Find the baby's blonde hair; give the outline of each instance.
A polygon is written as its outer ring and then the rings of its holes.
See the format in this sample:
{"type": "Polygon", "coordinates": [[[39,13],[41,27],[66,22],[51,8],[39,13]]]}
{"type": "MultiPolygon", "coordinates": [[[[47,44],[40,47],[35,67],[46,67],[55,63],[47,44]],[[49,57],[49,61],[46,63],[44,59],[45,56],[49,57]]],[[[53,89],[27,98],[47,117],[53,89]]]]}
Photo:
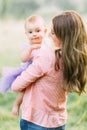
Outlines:
{"type": "Polygon", "coordinates": [[[25,23],[24,26],[26,31],[27,27],[26,25],[30,22],[31,23],[38,22],[40,20],[43,24],[43,25],[46,29],[46,24],[44,20],[41,16],[37,15],[33,15],[29,16],[25,21],[25,23]]]}

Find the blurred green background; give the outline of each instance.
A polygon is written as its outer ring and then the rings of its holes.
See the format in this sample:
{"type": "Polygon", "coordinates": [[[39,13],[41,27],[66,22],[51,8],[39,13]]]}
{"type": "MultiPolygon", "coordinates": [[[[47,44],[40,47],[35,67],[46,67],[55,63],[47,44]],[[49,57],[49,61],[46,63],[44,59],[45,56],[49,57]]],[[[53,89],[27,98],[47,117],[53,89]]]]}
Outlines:
{"type": "MultiPolygon", "coordinates": [[[[29,15],[36,14],[43,16],[47,24],[48,30],[49,32],[50,22],[52,17],[61,12],[67,10],[74,10],[78,12],[82,16],[86,26],[87,26],[87,0],[72,0],[74,1],[68,0],[21,0],[0,0],[0,75],[1,77],[2,69],[5,66],[11,67],[9,66],[20,66],[20,61],[21,45],[26,41],[26,37],[24,33],[24,24],[25,18],[29,16],[29,15]]],[[[73,93],[69,95],[67,106],[68,114],[67,130],[86,130],[87,128],[87,95],[82,95],[80,96],[74,93],[73,93]]],[[[20,113],[19,117],[14,117],[11,112],[14,101],[15,101],[16,93],[7,92],[5,95],[0,94],[0,130],[19,130],[19,122],[21,114],[20,113]]]]}

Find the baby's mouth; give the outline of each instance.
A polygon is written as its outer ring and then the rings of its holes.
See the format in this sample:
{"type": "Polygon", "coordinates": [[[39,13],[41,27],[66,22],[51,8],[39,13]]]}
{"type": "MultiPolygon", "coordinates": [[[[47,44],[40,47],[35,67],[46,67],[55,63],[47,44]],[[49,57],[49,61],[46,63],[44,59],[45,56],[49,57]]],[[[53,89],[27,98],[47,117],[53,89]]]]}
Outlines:
{"type": "Polygon", "coordinates": [[[38,40],[40,38],[36,37],[34,38],[32,39],[34,40],[38,40]]]}

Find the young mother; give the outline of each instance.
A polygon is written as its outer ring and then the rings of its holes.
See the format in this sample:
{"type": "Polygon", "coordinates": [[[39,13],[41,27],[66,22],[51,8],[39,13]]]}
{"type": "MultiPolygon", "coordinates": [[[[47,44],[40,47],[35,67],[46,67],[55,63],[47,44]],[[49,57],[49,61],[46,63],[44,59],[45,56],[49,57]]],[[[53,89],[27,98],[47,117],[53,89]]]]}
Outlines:
{"type": "Polygon", "coordinates": [[[32,64],[28,67],[26,71],[25,71],[16,79],[12,85],[12,90],[18,92],[22,91],[22,90],[26,89],[25,92],[22,104],[22,117],[20,121],[20,126],[21,130],[65,130],[65,128],[67,120],[67,112],[66,107],[67,97],[69,92],[76,92],[80,94],[84,92],[85,92],[85,86],[87,79],[87,47],[87,35],[82,19],[79,14],[73,11],[67,11],[53,18],[52,21],[50,36],[52,39],[54,43],[56,50],[52,48],[48,45],[46,45],[38,50],[38,54],[34,59],[32,64]]]}

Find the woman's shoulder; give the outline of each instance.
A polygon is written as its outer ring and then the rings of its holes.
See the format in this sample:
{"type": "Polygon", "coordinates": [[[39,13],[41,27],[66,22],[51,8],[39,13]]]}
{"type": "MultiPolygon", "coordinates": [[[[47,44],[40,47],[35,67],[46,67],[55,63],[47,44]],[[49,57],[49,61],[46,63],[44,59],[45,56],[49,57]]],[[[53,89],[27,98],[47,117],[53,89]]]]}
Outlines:
{"type": "Polygon", "coordinates": [[[41,61],[39,62],[43,62],[43,64],[49,64],[47,65],[53,64],[54,61],[55,63],[55,53],[52,49],[48,44],[43,44],[45,45],[41,46],[40,50],[39,48],[36,55],[35,54],[35,58],[37,58],[41,61]]]}

